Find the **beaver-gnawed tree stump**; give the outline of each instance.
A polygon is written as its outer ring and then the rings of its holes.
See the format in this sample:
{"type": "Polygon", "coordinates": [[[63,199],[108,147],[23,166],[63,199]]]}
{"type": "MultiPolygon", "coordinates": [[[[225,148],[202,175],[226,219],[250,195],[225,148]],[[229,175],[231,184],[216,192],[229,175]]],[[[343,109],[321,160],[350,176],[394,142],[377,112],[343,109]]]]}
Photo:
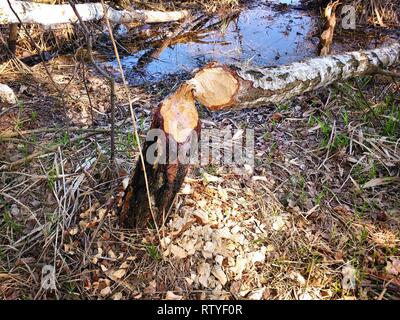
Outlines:
{"type": "Polygon", "coordinates": [[[139,158],[133,175],[125,193],[120,215],[122,223],[128,227],[145,227],[152,217],[153,210],[155,223],[161,224],[169,210],[183,182],[189,168],[191,143],[197,143],[200,131],[199,117],[196,109],[191,85],[183,84],[178,90],[159,105],[153,114],[151,127],[142,150],[147,178],[148,188],[146,186],[146,180],[141,159],[139,158]],[[151,204],[150,209],[149,200],[151,204]]]}

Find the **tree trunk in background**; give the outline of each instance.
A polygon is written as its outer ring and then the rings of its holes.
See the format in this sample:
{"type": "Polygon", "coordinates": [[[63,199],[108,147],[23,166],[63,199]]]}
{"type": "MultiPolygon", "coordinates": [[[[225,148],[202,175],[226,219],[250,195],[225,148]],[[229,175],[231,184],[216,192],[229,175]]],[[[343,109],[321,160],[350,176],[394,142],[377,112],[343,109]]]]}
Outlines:
{"type": "MultiPolygon", "coordinates": [[[[89,21],[100,20],[106,15],[111,22],[118,23],[129,23],[133,22],[148,23],[155,23],[175,21],[181,20],[189,15],[187,10],[166,12],[143,10],[117,10],[109,6],[105,12],[101,3],[86,3],[84,4],[77,4],[76,7],[83,21],[89,21]]],[[[40,24],[46,26],[65,23],[78,22],[78,19],[69,4],[55,5],[24,1],[10,0],[11,6],[18,16],[22,23],[40,24]]],[[[7,0],[2,0],[0,3],[0,24],[20,23],[18,19],[13,12],[8,4],[7,0]]]]}
{"type": "Polygon", "coordinates": [[[15,55],[16,50],[16,46],[18,34],[18,25],[16,24],[11,24],[9,27],[9,34],[8,43],[8,47],[11,53],[15,55]]]}
{"type": "MultiPolygon", "coordinates": [[[[151,129],[158,129],[158,132],[150,131],[157,134],[157,138],[145,142],[142,151],[144,159],[151,205],[156,223],[160,225],[164,220],[183,182],[189,167],[187,152],[193,142],[197,143],[200,130],[199,117],[195,105],[193,94],[190,86],[183,84],[176,92],[162,102],[153,114],[151,129]]],[[[122,224],[129,227],[145,227],[152,217],[142,163],[139,157],[134,173],[125,193],[120,215],[122,224]]]]}
{"type": "MultiPolygon", "coordinates": [[[[177,142],[177,150],[186,149],[191,143],[194,137],[189,132],[199,132],[200,128],[198,115],[195,105],[195,100],[212,111],[261,107],[271,103],[278,103],[293,97],[328,85],[336,81],[340,81],[374,72],[378,68],[384,68],[392,65],[400,60],[400,44],[395,44],[390,46],[369,51],[354,52],[340,55],[316,58],[306,61],[278,67],[268,67],[260,68],[248,66],[230,66],[211,64],[198,71],[192,79],[187,81],[174,93],[164,100],[156,110],[154,114],[151,128],[161,129],[167,137],[177,142]]],[[[147,141],[143,147],[150,197],[155,216],[155,221],[159,223],[168,211],[183,182],[189,165],[178,162],[169,163],[171,159],[167,155],[165,164],[158,162],[152,164],[148,162],[149,158],[147,152],[153,143],[147,141]]],[[[124,224],[130,227],[144,227],[151,216],[142,164],[139,160],[132,178],[126,191],[121,210],[121,219],[124,224]]],[[[168,144],[159,150],[165,154],[170,146],[168,144]]]]}

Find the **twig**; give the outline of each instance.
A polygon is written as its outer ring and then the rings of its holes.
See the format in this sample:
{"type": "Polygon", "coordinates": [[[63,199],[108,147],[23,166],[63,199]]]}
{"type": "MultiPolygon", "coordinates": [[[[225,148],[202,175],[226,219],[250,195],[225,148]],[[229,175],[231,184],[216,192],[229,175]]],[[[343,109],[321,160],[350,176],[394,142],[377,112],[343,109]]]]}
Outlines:
{"type": "Polygon", "coordinates": [[[378,68],[378,69],[375,70],[374,73],[383,75],[395,78],[400,78],[400,73],[395,72],[391,71],[378,68]]]}
{"type": "Polygon", "coordinates": [[[82,63],[82,74],[83,82],[88,99],[90,110],[91,118],[92,122],[92,126],[94,123],[93,106],[91,98],[87,84],[87,81],[85,71],[85,65],[86,64],[82,63]]]}
{"type": "Polygon", "coordinates": [[[16,138],[14,137],[22,136],[20,137],[27,135],[41,133],[49,133],[54,132],[65,131],[69,130],[71,132],[85,132],[104,133],[108,133],[112,130],[105,128],[88,128],[68,127],[63,127],[59,128],[41,128],[29,130],[21,131],[14,131],[9,133],[5,133],[0,135],[0,140],[5,139],[16,138]]]}

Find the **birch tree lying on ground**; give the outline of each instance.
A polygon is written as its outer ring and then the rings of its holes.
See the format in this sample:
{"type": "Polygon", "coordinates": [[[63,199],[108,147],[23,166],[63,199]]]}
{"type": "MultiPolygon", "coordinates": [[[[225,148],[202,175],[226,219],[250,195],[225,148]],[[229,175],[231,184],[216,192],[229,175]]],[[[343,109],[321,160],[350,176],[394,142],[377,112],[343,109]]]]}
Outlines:
{"type": "MultiPolygon", "coordinates": [[[[71,23],[79,21],[77,17],[69,4],[62,4],[56,5],[14,0],[2,0],[0,3],[0,25],[20,23],[29,24],[39,24],[45,26],[49,26],[57,24],[71,23]]],[[[103,19],[105,15],[112,23],[130,23],[134,22],[145,23],[158,23],[182,20],[189,15],[189,11],[185,10],[167,12],[147,10],[117,10],[107,5],[103,6],[99,1],[98,3],[92,3],[76,4],[76,7],[83,21],[94,21],[103,19]]]]}
{"type": "Polygon", "coordinates": [[[158,105],[154,113],[151,128],[161,130],[165,135],[164,143],[157,141],[158,147],[158,157],[167,161],[155,163],[147,158],[147,151],[154,146],[154,141],[146,141],[142,150],[145,158],[145,174],[140,161],[138,163],[128,186],[122,203],[121,214],[122,223],[130,227],[145,226],[150,217],[154,216],[157,223],[162,222],[170,208],[184,180],[190,164],[180,162],[179,158],[169,159],[171,141],[178,153],[182,150],[186,150],[199,135],[191,133],[200,131],[199,116],[195,104],[196,100],[211,111],[253,108],[281,102],[309,91],[317,89],[339,81],[376,72],[376,70],[394,65],[400,61],[400,44],[396,43],[390,46],[368,51],[353,52],[340,55],[320,57],[279,67],[258,67],[238,65],[232,66],[213,64],[208,65],[197,72],[192,79],[185,82],[173,93],[158,105]],[[147,188],[149,192],[151,204],[147,199],[147,188]]]}

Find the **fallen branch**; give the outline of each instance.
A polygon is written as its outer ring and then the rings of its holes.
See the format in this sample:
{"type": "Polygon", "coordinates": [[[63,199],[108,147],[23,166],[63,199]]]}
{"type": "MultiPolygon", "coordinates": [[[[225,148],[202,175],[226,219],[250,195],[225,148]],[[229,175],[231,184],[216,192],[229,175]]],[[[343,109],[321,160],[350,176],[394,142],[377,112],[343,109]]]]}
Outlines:
{"type": "Polygon", "coordinates": [[[110,133],[111,129],[107,128],[90,128],[68,127],[64,127],[52,128],[44,127],[46,128],[41,128],[29,130],[19,131],[15,131],[7,132],[0,134],[0,141],[12,138],[19,137],[23,137],[27,135],[31,135],[41,133],[50,133],[66,131],[73,132],[85,132],[106,133],[110,133]]]}
{"type": "MultiPolygon", "coordinates": [[[[157,23],[174,21],[178,21],[188,16],[190,12],[185,10],[168,12],[145,10],[117,10],[109,6],[103,7],[101,3],[85,3],[76,5],[76,9],[83,21],[92,21],[104,19],[105,14],[111,22],[118,23],[130,23],[134,22],[145,23],[157,23]]],[[[10,3],[19,17],[22,23],[29,24],[40,24],[46,26],[57,24],[70,23],[78,22],[78,18],[74,11],[69,4],[64,4],[56,5],[30,2],[26,1],[11,0],[10,3]]],[[[16,16],[10,8],[6,1],[0,1],[0,24],[7,24],[20,23],[16,16]]]]}
{"type": "MultiPolygon", "coordinates": [[[[18,167],[21,165],[26,164],[35,159],[46,154],[47,153],[52,152],[56,150],[60,147],[64,146],[64,144],[54,144],[48,147],[47,147],[43,150],[35,152],[24,158],[15,161],[11,163],[5,164],[0,167],[0,171],[2,171],[8,169],[10,170],[18,167]]],[[[91,136],[96,134],[96,132],[88,132],[90,133],[83,134],[69,140],[69,143],[72,144],[72,143],[86,139],[91,136]]]]}

